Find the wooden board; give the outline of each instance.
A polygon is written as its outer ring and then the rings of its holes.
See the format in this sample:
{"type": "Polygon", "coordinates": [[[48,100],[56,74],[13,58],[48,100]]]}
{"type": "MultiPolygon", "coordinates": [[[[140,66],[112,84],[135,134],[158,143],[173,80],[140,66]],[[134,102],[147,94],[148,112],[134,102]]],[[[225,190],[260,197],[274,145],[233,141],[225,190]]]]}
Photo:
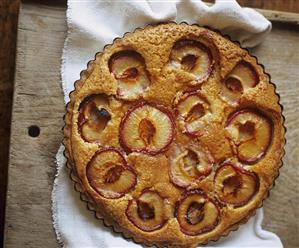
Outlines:
{"type": "Polygon", "coordinates": [[[6,218],[5,243],[6,247],[25,247],[56,247],[57,245],[52,225],[51,208],[51,200],[50,196],[55,172],[55,155],[62,140],[62,133],[64,109],[63,96],[60,81],[60,60],[66,32],[66,18],[65,8],[59,8],[26,4],[23,4],[20,10],[18,31],[17,50],[17,60],[12,120],[10,158],[8,182],[6,218]],[[28,135],[28,127],[35,125],[40,126],[40,136],[34,139],[28,135]]]}
{"type": "Polygon", "coordinates": [[[15,67],[15,51],[16,45],[17,27],[19,4],[19,0],[1,0],[0,3],[0,138],[0,203],[0,248],[3,241],[4,219],[5,202],[7,179],[7,171],[9,152],[9,144],[11,116],[13,89],[13,80],[15,67]]]}
{"type": "MultiPolygon", "coordinates": [[[[238,1],[241,6],[250,6],[250,5],[255,7],[255,10],[259,12],[269,20],[272,22],[276,22],[283,23],[298,25],[299,23],[299,13],[298,15],[299,7],[299,1],[298,3],[294,9],[293,10],[297,13],[288,12],[277,10],[258,8],[256,8],[256,6],[260,6],[258,2],[255,4],[253,4],[253,1],[248,3],[247,2],[246,0],[244,1],[238,1]],[[241,3],[246,2],[243,4],[241,3]]],[[[264,2],[269,4],[268,7],[275,2],[271,1],[264,1],[264,2]]],[[[213,6],[213,3],[203,1],[209,6],[213,6]]],[[[293,4],[290,0],[288,8],[292,8],[293,4]]]]}
{"type": "MultiPolygon", "coordinates": [[[[23,4],[20,11],[18,34],[17,61],[12,127],[7,206],[5,247],[29,247],[56,247],[57,245],[52,225],[51,208],[51,193],[55,170],[55,155],[62,139],[63,116],[64,112],[63,96],[60,81],[60,61],[63,44],[66,34],[65,8],[39,5],[23,4]],[[40,135],[34,139],[28,135],[28,128],[32,125],[40,126],[40,135]]],[[[264,227],[279,234],[286,248],[292,248],[299,247],[298,232],[299,225],[296,219],[299,215],[298,183],[299,171],[296,166],[299,159],[299,115],[298,111],[299,101],[299,76],[298,72],[299,64],[299,31],[297,26],[282,25],[275,22],[272,32],[263,44],[252,51],[266,67],[266,71],[272,75],[272,81],[276,83],[278,92],[281,96],[281,102],[284,106],[284,113],[286,120],[288,142],[286,148],[285,164],[270,197],[265,203],[265,216],[264,227]]]]}

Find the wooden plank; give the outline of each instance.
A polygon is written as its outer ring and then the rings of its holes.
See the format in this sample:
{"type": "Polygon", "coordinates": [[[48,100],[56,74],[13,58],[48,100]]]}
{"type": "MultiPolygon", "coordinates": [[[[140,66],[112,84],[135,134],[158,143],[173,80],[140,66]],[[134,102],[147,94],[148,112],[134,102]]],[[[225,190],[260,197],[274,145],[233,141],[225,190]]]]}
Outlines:
{"type": "MultiPolygon", "coordinates": [[[[266,9],[258,8],[255,7],[255,11],[256,10],[266,17],[266,18],[272,22],[278,22],[282,23],[298,25],[299,23],[299,7],[298,8],[298,13],[285,12],[285,11],[270,10],[266,9]]],[[[214,5],[208,1],[205,3],[209,6],[210,6],[214,5]]],[[[251,6],[247,4],[245,4],[244,3],[244,7],[251,6]]],[[[298,7],[299,5],[299,3],[298,1],[298,7]]]]}
{"type": "Polygon", "coordinates": [[[15,61],[16,36],[19,5],[19,0],[2,0],[0,3],[0,138],[0,203],[0,247],[3,241],[5,202],[7,178],[7,173],[9,150],[10,124],[11,120],[11,113],[14,77],[15,61]]]}
{"type": "Polygon", "coordinates": [[[273,22],[279,22],[283,23],[299,25],[299,14],[297,13],[292,13],[280,11],[267,10],[261,9],[257,9],[256,7],[255,11],[256,10],[266,17],[269,20],[273,22]]]}
{"type": "MultiPolygon", "coordinates": [[[[268,10],[277,11],[288,12],[299,13],[299,1],[297,0],[237,0],[238,3],[243,7],[248,7],[261,9],[268,10]]],[[[207,2],[213,3],[216,1],[214,0],[203,0],[207,2]]]]}
{"type": "Polygon", "coordinates": [[[51,200],[50,196],[55,172],[55,155],[62,140],[63,115],[65,110],[60,80],[60,61],[66,33],[66,23],[65,8],[39,5],[23,4],[20,10],[17,47],[17,60],[12,123],[11,145],[7,197],[5,247],[56,247],[57,245],[52,225],[51,208],[51,200]],[[40,135],[35,138],[28,136],[28,128],[33,125],[40,127],[40,135]]]}
{"type": "Polygon", "coordinates": [[[299,1],[297,0],[250,0],[237,0],[240,5],[243,6],[255,8],[270,10],[279,11],[290,12],[294,12],[299,13],[299,1]]]}
{"type": "MultiPolygon", "coordinates": [[[[62,117],[64,113],[64,107],[60,79],[60,61],[63,44],[66,33],[65,12],[65,7],[52,7],[41,5],[23,4],[21,9],[18,36],[17,62],[12,130],[6,224],[6,234],[5,243],[6,247],[57,247],[52,225],[50,196],[55,170],[54,157],[62,138],[61,129],[63,125],[62,117]],[[28,128],[32,125],[40,126],[41,134],[36,138],[28,137],[28,128]]],[[[285,166],[281,170],[281,175],[278,179],[276,186],[265,203],[265,216],[264,227],[277,233],[282,239],[285,247],[292,248],[299,247],[297,236],[299,226],[296,220],[299,214],[298,203],[298,185],[299,171],[295,168],[299,157],[299,148],[297,144],[299,137],[299,117],[298,108],[299,102],[298,93],[299,89],[298,74],[299,61],[298,30],[288,26],[275,23],[272,32],[263,44],[252,51],[266,67],[266,71],[272,75],[272,81],[276,83],[277,89],[281,96],[281,102],[284,106],[284,113],[286,117],[287,135],[288,142],[286,148],[285,166]]]]}

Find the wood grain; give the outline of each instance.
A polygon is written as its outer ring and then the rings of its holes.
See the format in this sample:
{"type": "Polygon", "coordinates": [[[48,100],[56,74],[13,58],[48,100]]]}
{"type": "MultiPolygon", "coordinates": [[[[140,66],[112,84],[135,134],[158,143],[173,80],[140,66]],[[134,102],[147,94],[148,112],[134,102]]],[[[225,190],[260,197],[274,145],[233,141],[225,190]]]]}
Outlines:
{"type": "Polygon", "coordinates": [[[237,0],[240,5],[243,6],[255,8],[264,9],[281,11],[290,12],[294,12],[299,13],[299,1],[297,0],[251,0],[237,0]]]}
{"type": "MultiPolygon", "coordinates": [[[[299,0],[237,0],[238,3],[243,7],[248,7],[261,9],[270,10],[299,13],[299,0]]],[[[204,2],[209,2],[214,4],[215,0],[204,0],[204,2]]]]}
{"type": "Polygon", "coordinates": [[[276,11],[260,9],[255,9],[259,12],[272,22],[276,22],[289,24],[298,25],[299,23],[299,13],[284,12],[280,11],[276,11]]]}
{"type": "Polygon", "coordinates": [[[60,60],[66,32],[66,25],[65,8],[47,7],[49,6],[23,4],[20,11],[20,17],[18,33],[17,61],[14,98],[14,109],[12,118],[11,145],[7,198],[5,243],[6,247],[56,247],[57,245],[52,225],[51,208],[51,200],[50,196],[55,172],[55,155],[62,140],[62,131],[64,110],[63,96],[60,81],[60,60]],[[28,128],[32,125],[38,125],[41,131],[39,137],[33,138],[28,135],[28,128]]]}
{"type": "MultiPolygon", "coordinates": [[[[60,61],[63,44],[66,33],[65,8],[41,5],[22,4],[18,34],[17,64],[16,73],[14,107],[12,122],[11,147],[9,173],[5,243],[8,248],[23,247],[56,247],[57,245],[52,225],[50,196],[55,172],[55,164],[54,157],[62,138],[61,129],[63,125],[64,104],[60,81],[60,61]],[[41,129],[41,135],[36,138],[29,137],[27,128],[32,125],[38,125],[41,129]]],[[[284,160],[285,164],[270,197],[265,203],[265,216],[264,227],[279,234],[286,248],[299,247],[298,232],[299,225],[296,220],[299,214],[298,183],[298,170],[296,166],[299,156],[298,142],[299,138],[299,115],[298,111],[299,101],[298,95],[299,89],[298,75],[299,61],[299,32],[298,27],[275,24],[272,32],[263,44],[251,51],[258,56],[260,62],[264,64],[267,72],[271,74],[272,80],[277,86],[277,90],[281,96],[281,102],[284,106],[284,113],[286,117],[287,135],[286,155],[284,160]]]]}
{"type": "MultiPolygon", "coordinates": [[[[273,22],[286,23],[288,24],[299,25],[299,10],[297,13],[282,11],[273,10],[258,8],[255,7],[255,10],[259,12],[270,21],[273,22]]],[[[212,1],[204,1],[206,5],[211,6],[213,5],[212,1]]],[[[299,6],[299,0],[298,1],[298,8],[299,6]]],[[[284,2],[287,3],[288,3],[288,1],[284,2]]],[[[248,5],[244,5],[242,6],[246,6],[248,5]]]]}
{"type": "Polygon", "coordinates": [[[0,3],[0,248],[3,241],[4,217],[7,176],[7,172],[9,149],[10,126],[11,118],[11,111],[13,90],[13,86],[15,62],[16,35],[19,5],[19,0],[2,0],[0,3]]]}

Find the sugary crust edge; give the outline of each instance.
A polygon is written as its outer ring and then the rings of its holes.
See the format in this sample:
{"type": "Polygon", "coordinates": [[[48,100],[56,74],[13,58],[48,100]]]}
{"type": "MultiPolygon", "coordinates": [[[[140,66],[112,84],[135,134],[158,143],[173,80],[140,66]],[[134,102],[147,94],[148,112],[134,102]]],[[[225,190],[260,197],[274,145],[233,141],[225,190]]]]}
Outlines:
{"type": "MultiPolygon", "coordinates": [[[[95,59],[88,62],[86,70],[81,71],[79,80],[74,83],[74,90],[69,95],[70,100],[66,106],[66,113],[64,117],[65,126],[63,128],[63,132],[64,136],[63,143],[65,147],[64,155],[67,161],[66,164],[69,170],[69,175],[74,184],[74,189],[80,193],[80,199],[85,202],[86,202],[88,210],[93,211],[96,218],[102,220],[104,225],[111,228],[116,233],[120,233],[124,238],[133,240],[135,243],[150,246],[165,247],[164,244],[149,242],[147,240],[140,237],[135,237],[127,230],[118,225],[115,221],[105,218],[101,214],[101,210],[98,205],[96,205],[89,195],[84,190],[74,167],[74,163],[71,150],[70,135],[72,115],[72,111],[75,100],[74,99],[75,92],[80,89],[93,70],[93,64],[98,56],[101,56],[107,47],[111,46],[115,41],[124,37],[128,34],[151,27],[157,26],[161,24],[184,24],[201,27],[199,24],[189,24],[186,22],[182,22],[178,23],[173,21],[171,22],[164,22],[156,24],[149,24],[143,27],[139,27],[131,32],[127,32],[121,37],[115,38],[111,44],[104,45],[103,51],[96,54],[95,59]]],[[[285,135],[286,131],[285,122],[285,118],[283,114],[283,107],[280,103],[280,96],[276,91],[276,85],[272,83],[270,74],[266,73],[264,65],[259,63],[257,57],[250,54],[248,49],[242,47],[240,43],[237,41],[232,40],[230,36],[221,34],[221,31],[206,26],[203,27],[215,32],[234,43],[247,52],[250,56],[255,58],[257,64],[262,67],[263,71],[269,78],[269,83],[273,85],[275,94],[279,97],[277,102],[281,109],[282,124],[284,133],[281,147],[282,151],[278,168],[279,169],[283,166],[283,158],[285,154],[285,150],[284,147],[286,142],[285,135]]],[[[275,186],[275,181],[279,176],[279,170],[273,178],[273,182],[262,200],[260,205],[239,222],[238,222],[231,226],[223,233],[215,237],[210,239],[203,243],[199,243],[194,246],[195,247],[199,245],[204,245],[211,241],[217,241],[222,237],[228,236],[230,232],[238,230],[241,225],[246,223],[250,218],[256,214],[256,210],[262,207],[265,199],[269,197],[271,189],[275,186]]]]}

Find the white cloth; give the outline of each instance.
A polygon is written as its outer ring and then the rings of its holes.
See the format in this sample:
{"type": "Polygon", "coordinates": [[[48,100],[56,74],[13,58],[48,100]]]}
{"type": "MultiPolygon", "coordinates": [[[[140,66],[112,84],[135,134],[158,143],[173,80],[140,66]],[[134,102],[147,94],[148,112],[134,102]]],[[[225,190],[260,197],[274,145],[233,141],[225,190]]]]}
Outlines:
{"type": "MultiPolygon", "coordinates": [[[[196,23],[218,29],[236,39],[240,41],[243,46],[254,46],[261,42],[271,29],[271,23],[254,10],[240,7],[235,1],[217,1],[213,6],[209,7],[201,1],[165,1],[161,2],[153,1],[134,1],[128,2],[120,1],[68,0],[67,18],[68,32],[63,52],[61,72],[65,103],[69,101],[68,93],[73,90],[75,81],[79,78],[80,71],[86,68],[87,62],[93,59],[96,52],[101,51],[104,45],[111,43],[115,37],[121,37],[126,32],[147,24],[165,21],[186,21],[191,24],[196,23]]],[[[63,145],[57,153],[57,173],[52,194],[53,221],[58,240],[66,247],[74,248],[101,247],[141,247],[136,244],[123,238],[120,234],[115,234],[108,228],[103,226],[102,222],[96,219],[91,211],[87,210],[86,203],[81,201],[77,192],[73,188],[73,184],[68,175],[63,154],[63,145]]],[[[261,208],[251,220],[237,231],[217,242],[208,243],[212,247],[282,247],[281,240],[274,234],[261,229],[261,225],[263,217],[263,212],[261,208]]]]}

